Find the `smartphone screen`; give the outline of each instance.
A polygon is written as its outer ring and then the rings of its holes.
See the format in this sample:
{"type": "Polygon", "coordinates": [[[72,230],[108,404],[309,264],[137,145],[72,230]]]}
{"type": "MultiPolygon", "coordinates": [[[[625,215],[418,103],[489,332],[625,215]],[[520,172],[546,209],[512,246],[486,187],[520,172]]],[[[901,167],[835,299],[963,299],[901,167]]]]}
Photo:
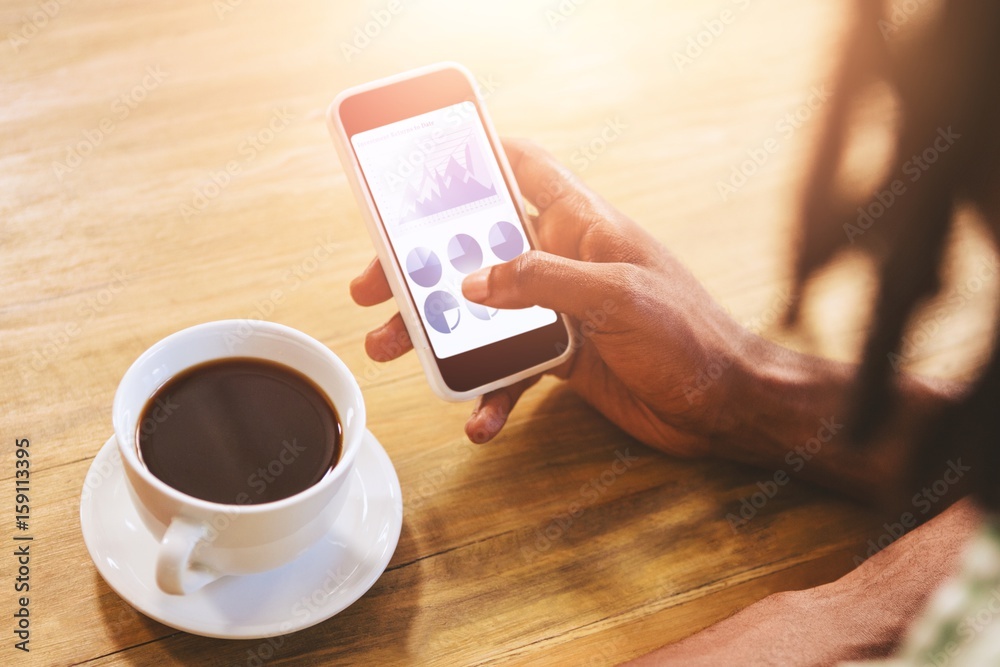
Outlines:
{"type": "Polygon", "coordinates": [[[445,383],[454,391],[468,391],[559,357],[565,352],[569,337],[564,321],[555,311],[538,307],[515,310],[498,310],[467,301],[462,294],[461,281],[474,270],[514,259],[531,247],[514,195],[516,191],[501,168],[484,122],[484,114],[468,79],[456,70],[445,69],[360,92],[344,99],[337,111],[373,203],[445,383]]]}
{"type": "Polygon", "coordinates": [[[528,240],[473,102],[464,101],[353,135],[351,141],[371,193],[426,330],[435,356],[443,359],[551,324],[557,320],[556,312],[538,307],[519,310],[497,310],[467,301],[462,297],[461,282],[467,274],[487,266],[513,259],[529,248],[528,240]]]}

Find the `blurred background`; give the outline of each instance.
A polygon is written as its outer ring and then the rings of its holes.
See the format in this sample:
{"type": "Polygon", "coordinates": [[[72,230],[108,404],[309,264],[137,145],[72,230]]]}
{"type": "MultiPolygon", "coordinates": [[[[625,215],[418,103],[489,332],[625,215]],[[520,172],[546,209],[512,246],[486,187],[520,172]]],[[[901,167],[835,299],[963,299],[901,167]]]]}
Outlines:
{"type": "MultiPolygon", "coordinates": [[[[4,242],[21,243],[18,256],[4,258],[4,284],[23,284],[38,298],[61,295],[97,264],[112,264],[142,278],[178,272],[162,261],[180,246],[189,260],[175,280],[153,282],[122,297],[145,301],[156,318],[169,303],[169,330],[196,320],[185,316],[185,304],[222,299],[235,282],[260,281],[262,295],[322,236],[335,235],[339,259],[310,274],[308,283],[277,305],[277,315],[294,325],[295,313],[346,299],[345,280],[360,269],[370,249],[323,123],[325,106],[342,88],[427,63],[457,59],[477,74],[500,134],[532,138],[550,150],[598,192],[655,232],[741,321],[764,327],[767,313],[783,305],[780,285],[788,273],[800,185],[817,132],[823,127],[824,104],[847,22],[847,3],[733,0],[610,3],[584,0],[488,2],[444,0],[273,3],[250,0],[187,2],[6,2],[0,12],[4,34],[2,126],[4,242]],[[211,179],[233,160],[240,170],[221,186],[211,179]],[[216,263],[232,261],[236,248],[245,271],[219,272],[216,263]],[[56,239],[75,249],[71,257],[50,252],[56,239]]],[[[859,263],[825,286],[835,301],[813,307],[821,352],[845,357],[855,355],[865,309],[852,290],[863,289],[864,263],[859,263]]],[[[962,374],[975,363],[928,340],[910,355],[913,368],[962,374]]],[[[899,27],[902,34],[933,8],[932,3],[913,4],[899,27]]],[[[247,316],[256,304],[218,302],[219,316],[247,316]]],[[[351,332],[385,318],[358,310],[351,332]]],[[[864,165],[879,142],[869,141],[857,162],[864,165]]],[[[393,373],[416,373],[411,359],[395,366],[393,373]]],[[[892,106],[882,103],[868,117],[889,117],[892,106]]],[[[24,294],[8,289],[3,304],[17,303],[24,294]]]]}

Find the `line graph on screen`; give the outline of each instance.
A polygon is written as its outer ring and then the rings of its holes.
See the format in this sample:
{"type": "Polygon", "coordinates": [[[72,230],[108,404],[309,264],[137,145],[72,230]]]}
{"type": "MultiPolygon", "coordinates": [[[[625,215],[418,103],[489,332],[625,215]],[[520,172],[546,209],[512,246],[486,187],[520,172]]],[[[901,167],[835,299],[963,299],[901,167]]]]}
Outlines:
{"type": "Polygon", "coordinates": [[[455,130],[439,137],[434,150],[429,153],[420,172],[408,181],[403,194],[398,221],[404,223],[440,214],[496,196],[497,192],[489,166],[471,129],[467,127],[455,130]]]}

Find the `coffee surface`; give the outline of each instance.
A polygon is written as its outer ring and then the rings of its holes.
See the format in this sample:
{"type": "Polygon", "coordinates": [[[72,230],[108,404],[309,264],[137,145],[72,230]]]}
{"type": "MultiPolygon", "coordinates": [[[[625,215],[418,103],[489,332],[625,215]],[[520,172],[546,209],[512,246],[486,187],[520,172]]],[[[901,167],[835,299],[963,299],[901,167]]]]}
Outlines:
{"type": "Polygon", "coordinates": [[[140,459],[152,474],[179,491],[203,500],[231,504],[257,504],[283,499],[307,489],[328,474],[340,457],[342,429],[335,409],[311,380],[289,367],[262,359],[234,358],[208,362],[183,371],[160,387],[146,404],[136,430],[140,459]]]}

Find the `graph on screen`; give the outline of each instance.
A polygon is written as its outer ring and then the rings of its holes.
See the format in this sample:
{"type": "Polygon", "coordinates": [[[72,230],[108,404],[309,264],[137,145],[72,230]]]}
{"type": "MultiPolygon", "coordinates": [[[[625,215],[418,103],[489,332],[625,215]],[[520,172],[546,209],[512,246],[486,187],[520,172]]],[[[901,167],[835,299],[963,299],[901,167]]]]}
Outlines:
{"type": "Polygon", "coordinates": [[[490,171],[477,142],[469,131],[457,133],[442,142],[432,159],[426,161],[419,175],[408,182],[403,197],[398,221],[404,223],[442,213],[496,196],[497,192],[490,171]]]}

